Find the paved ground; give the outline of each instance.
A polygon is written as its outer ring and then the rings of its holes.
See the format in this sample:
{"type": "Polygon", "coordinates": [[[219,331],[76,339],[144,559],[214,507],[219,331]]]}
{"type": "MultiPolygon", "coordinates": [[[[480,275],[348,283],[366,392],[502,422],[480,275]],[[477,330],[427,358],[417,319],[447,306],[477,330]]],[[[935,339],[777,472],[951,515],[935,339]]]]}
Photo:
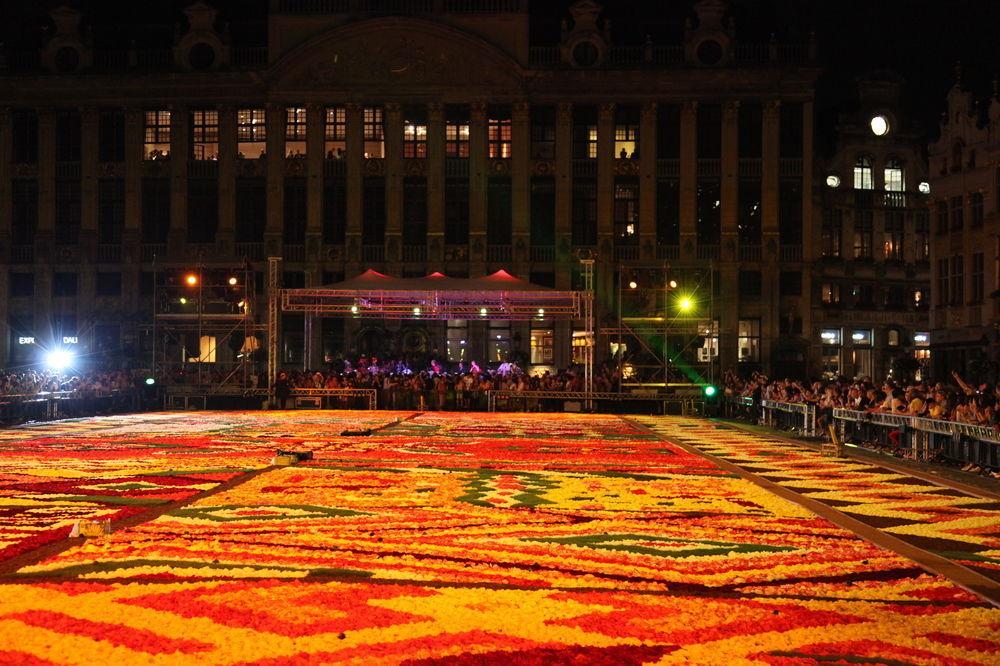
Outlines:
{"type": "Polygon", "coordinates": [[[810,449],[704,420],[577,415],[350,412],[208,412],[97,418],[0,431],[0,663],[545,663],[995,663],[1000,610],[988,602],[996,590],[998,503],[863,462],[825,459],[810,449]],[[68,537],[79,520],[111,520],[111,535],[85,539],[68,537]],[[314,460],[288,468],[270,464],[276,449],[310,450],[314,460]],[[374,429],[370,437],[343,436],[361,427],[374,429]]]}

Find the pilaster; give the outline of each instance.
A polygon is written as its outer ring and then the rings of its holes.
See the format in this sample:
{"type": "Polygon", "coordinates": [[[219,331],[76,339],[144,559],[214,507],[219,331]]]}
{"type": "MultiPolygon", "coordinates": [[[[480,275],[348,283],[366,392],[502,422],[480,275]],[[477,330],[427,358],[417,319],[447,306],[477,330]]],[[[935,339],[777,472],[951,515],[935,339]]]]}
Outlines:
{"type": "MultiPolygon", "coordinates": [[[[602,249],[609,244],[613,236],[614,184],[614,139],[615,125],[614,121],[615,103],[604,103],[599,106],[598,114],[597,169],[597,187],[598,191],[597,212],[598,243],[602,249]]],[[[614,260],[609,256],[601,259],[614,260]]]]}
{"type": "Polygon", "coordinates": [[[169,255],[177,257],[182,255],[187,239],[188,198],[187,198],[189,142],[189,120],[187,107],[173,106],[171,110],[171,132],[170,161],[171,187],[170,228],[168,236],[169,255]]]}
{"type": "MultiPolygon", "coordinates": [[[[306,150],[306,170],[307,176],[306,189],[306,244],[308,261],[317,261],[322,243],[322,216],[325,154],[324,147],[324,106],[310,103],[307,107],[306,150]]],[[[321,327],[317,325],[314,332],[318,335],[321,327]]]]}
{"type": "Polygon", "coordinates": [[[346,144],[346,230],[347,264],[345,268],[349,275],[356,274],[361,264],[361,234],[363,203],[362,199],[363,157],[363,113],[359,104],[349,103],[346,106],[347,137],[346,144]]]}
{"type": "Polygon", "coordinates": [[[639,146],[639,241],[643,259],[648,261],[655,259],[656,236],[656,185],[657,103],[649,102],[642,105],[640,113],[639,146]]]}
{"type": "Polygon", "coordinates": [[[529,129],[530,125],[529,106],[526,102],[514,103],[512,110],[512,146],[511,150],[512,222],[514,254],[514,269],[522,274],[526,272],[529,258],[530,234],[530,188],[531,174],[529,145],[530,141],[529,129]]]}
{"type": "Polygon", "coordinates": [[[427,188],[428,201],[427,206],[428,222],[429,262],[433,265],[440,265],[443,260],[444,232],[444,214],[445,202],[444,195],[445,161],[445,126],[444,105],[436,102],[428,105],[427,188]]]}
{"type": "Polygon", "coordinates": [[[266,210],[265,243],[268,256],[282,255],[283,237],[284,165],[284,139],[286,112],[283,106],[270,103],[266,108],[266,210]]]}
{"type": "Polygon", "coordinates": [[[219,109],[219,162],[218,166],[219,178],[218,188],[219,224],[216,242],[233,252],[234,248],[236,221],[236,180],[237,158],[237,120],[235,107],[224,106],[219,109]]]}
{"type": "Polygon", "coordinates": [[[89,264],[96,261],[96,245],[98,241],[98,197],[99,188],[97,163],[99,143],[99,116],[96,108],[88,107],[81,109],[81,173],[82,177],[81,188],[81,232],[80,236],[81,254],[89,264]]]}
{"type": "Polygon", "coordinates": [[[470,105],[470,150],[469,165],[470,233],[471,260],[470,267],[471,275],[477,275],[485,270],[486,211],[487,148],[486,103],[478,102],[470,105]]]}
{"type": "Polygon", "coordinates": [[[693,258],[696,238],[697,184],[697,101],[689,100],[682,103],[680,117],[680,215],[679,220],[682,258],[693,258]]]}
{"type": "Polygon", "coordinates": [[[385,153],[386,193],[386,261],[392,263],[400,260],[403,198],[403,119],[401,106],[397,103],[386,103],[385,108],[385,153]]]}
{"type": "MultiPolygon", "coordinates": [[[[557,260],[562,262],[571,260],[570,256],[564,256],[563,248],[569,251],[572,246],[572,135],[572,105],[568,103],[559,103],[556,112],[556,135],[555,158],[556,165],[555,220],[555,231],[557,250],[557,260]]],[[[559,269],[556,273],[556,289],[569,289],[571,272],[559,269]]]]}
{"type": "Polygon", "coordinates": [[[733,262],[737,260],[738,220],[739,155],[738,150],[739,101],[726,101],[722,107],[721,199],[721,248],[723,262],[733,262]]]}

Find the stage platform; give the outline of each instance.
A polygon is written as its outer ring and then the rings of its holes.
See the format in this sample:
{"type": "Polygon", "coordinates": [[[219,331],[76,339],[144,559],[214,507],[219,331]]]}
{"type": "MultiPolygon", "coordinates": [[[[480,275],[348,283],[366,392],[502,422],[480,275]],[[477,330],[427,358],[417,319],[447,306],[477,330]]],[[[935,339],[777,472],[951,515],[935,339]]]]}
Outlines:
{"type": "Polygon", "coordinates": [[[995,663],[1000,625],[998,499],[971,495],[858,461],[825,458],[816,451],[702,418],[559,414],[311,410],[307,411],[167,412],[58,421],[0,431],[0,654],[2,663],[497,663],[815,663],[840,660],[873,663],[995,663]],[[78,525],[110,526],[110,534],[70,537],[78,525]],[[312,452],[312,459],[286,466],[276,452],[312,452]]]}

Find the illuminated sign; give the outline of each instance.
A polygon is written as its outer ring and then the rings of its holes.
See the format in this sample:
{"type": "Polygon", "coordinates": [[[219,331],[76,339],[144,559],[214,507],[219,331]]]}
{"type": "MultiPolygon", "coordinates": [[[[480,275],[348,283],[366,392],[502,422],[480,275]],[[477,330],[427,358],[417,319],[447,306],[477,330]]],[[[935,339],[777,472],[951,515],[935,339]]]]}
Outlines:
{"type": "Polygon", "coordinates": [[[78,336],[63,336],[62,340],[64,344],[78,344],[78,336]]]}
{"type": "Polygon", "coordinates": [[[18,344],[22,345],[26,345],[35,344],[35,338],[30,336],[18,337],[18,344]]]}

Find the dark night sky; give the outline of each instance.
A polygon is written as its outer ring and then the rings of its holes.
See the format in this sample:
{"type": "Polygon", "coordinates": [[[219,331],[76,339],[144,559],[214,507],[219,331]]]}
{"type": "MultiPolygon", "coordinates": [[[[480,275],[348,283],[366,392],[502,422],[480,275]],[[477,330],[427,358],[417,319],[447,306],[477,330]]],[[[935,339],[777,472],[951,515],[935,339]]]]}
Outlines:
{"type": "MultiPolygon", "coordinates": [[[[772,32],[782,42],[805,42],[811,30],[816,32],[822,74],[817,91],[817,125],[821,132],[831,129],[838,111],[849,110],[854,103],[854,77],[868,70],[889,68],[899,72],[906,79],[904,107],[933,137],[946,93],[953,81],[955,61],[962,61],[966,84],[983,99],[991,91],[991,79],[1000,72],[1000,51],[995,34],[1000,23],[1000,0],[729,0],[737,23],[737,38],[747,42],[766,42],[772,32]]],[[[124,42],[129,34],[169,47],[174,24],[184,19],[179,10],[194,0],[68,0],[105,28],[94,32],[99,42],[124,42]],[[130,24],[142,24],[138,31],[125,27],[130,24]]],[[[605,15],[611,19],[615,43],[641,43],[648,32],[656,43],[678,43],[692,0],[604,0],[605,15]]],[[[46,9],[63,3],[51,0],[0,0],[0,40],[9,45],[38,45],[46,9]]],[[[267,0],[209,0],[231,24],[234,42],[248,44],[264,42],[267,0]]],[[[572,0],[532,0],[532,43],[551,43],[558,40],[559,22],[572,0]]]]}

